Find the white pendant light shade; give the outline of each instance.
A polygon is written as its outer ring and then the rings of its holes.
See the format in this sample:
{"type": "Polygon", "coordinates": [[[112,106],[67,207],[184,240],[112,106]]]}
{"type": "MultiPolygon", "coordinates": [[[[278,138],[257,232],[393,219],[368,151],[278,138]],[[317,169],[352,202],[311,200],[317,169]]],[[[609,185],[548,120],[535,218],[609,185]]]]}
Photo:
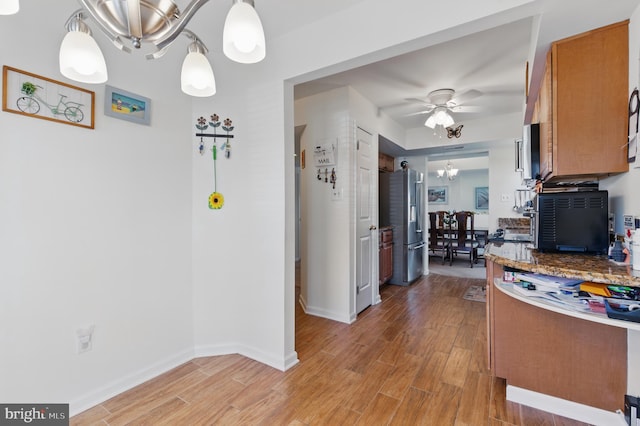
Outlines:
{"type": "Polygon", "coordinates": [[[64,38],[60,47],[59,58],[60,72],[66,77],[75,81],[94,84],[103,83],[107,81],[108,77],[106,65],[104,57],[99,47],[96,42],[89,33],[78,31],[70,31],[64,38]]]}
{"type": "Polygon", "coordinates": [[[425,123],[425,126],[430,128],[433,129],[434,129],[436,125],[436,121],[434,117],[435,115],[436,114],[431,114],[428,118],[425,123]]]}
{"type": "Polygon", "coordinates": [[[213,71],[205,55],[199,52],[192,51],[188,53],[183,62],[181,74],[181,88],[183,92],[191,96],[202,97],[213,96],[216,92],[216,86],[213,71]]]}
{"type": "Polygon", "coordinates": [[[19,10],[19,0],[0,0],[0,15],[9,15],[16,14],[19,10]]]}
{"type": "Polygon", "coordinates": [[[259,17],[255,9],[249,4],[241,0],[233,0],[235,1],[226,18],[223,33],[223,50],[225,55],[232,60],[241,63],[256,63],[265,58],[266,52],[266,46],[263,28],[259,17]]]}
{"type": "Polygon", "coordinates": [[[444,107],[437,107],[434,111],[428,118],[425,123],[425,127],[426,126],[433,129],[437,125],[441,125],[446,128],[452,126],[455,122],[451,116],[444,107]]]}

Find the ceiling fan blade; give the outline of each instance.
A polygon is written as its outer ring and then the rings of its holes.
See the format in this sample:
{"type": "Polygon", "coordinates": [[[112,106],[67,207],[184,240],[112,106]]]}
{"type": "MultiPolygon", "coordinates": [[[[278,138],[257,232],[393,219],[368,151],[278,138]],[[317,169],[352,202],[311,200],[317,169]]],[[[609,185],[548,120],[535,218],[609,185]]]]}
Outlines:
{"type": "Polygon", "coordinates": [[[454,105],[459,105],[468,101],[476,98],[482,95],[482,92],[479,91],[474,89],[471,89],[459,95],[453,97],[448,103],[454,105]]]}
{"type": "Polygon", "coordinates": [[[427,114],[432,112],[434,108],[428,108],[430,109],[420,111],[407,114],[404,116],[413,116],[418,115],[427,114]]]}
{"type": "Polygon", "coordinates": [[[460,113],[477,113],[483,111],[483,108],[478,106],[471,106],[459,105],[461,106],[457,106],[449,107],[449,110],[453,112],[460,113]]]}
{"type": "Polygon", "coordinates": [[[426,106],[430,106],[432,105],[429,101],[425,99],[415,98],[406,98],[404,99],[408,102],[414,103],[418,103],[422,104],[426,106]]]}

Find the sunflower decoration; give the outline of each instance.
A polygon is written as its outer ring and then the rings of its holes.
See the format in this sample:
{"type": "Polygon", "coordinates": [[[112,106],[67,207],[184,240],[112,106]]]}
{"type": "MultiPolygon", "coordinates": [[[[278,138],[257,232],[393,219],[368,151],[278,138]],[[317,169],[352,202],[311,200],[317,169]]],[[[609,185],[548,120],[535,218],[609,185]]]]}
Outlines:
{"type": "Polygon", "coordinates": [[[215,192],[213,192],[209,197],[209,208],[212,209],[221,209],[224,204],[224,197],[221,193],[215,192]]]}

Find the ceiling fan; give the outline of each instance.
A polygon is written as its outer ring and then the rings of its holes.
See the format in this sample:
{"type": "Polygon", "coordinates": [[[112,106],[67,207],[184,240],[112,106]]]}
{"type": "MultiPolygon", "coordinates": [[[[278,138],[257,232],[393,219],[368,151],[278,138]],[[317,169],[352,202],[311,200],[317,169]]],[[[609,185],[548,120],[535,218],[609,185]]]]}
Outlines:
{"type": "Polygon", "coordinates": [[[470,90],[455,97],[455,90],[451,89],[438,89],[429,93],[426,100],[415,98],[408,99],[409,101],[422,103],[427,109],[409,115],[426,114],[430,114],[425,123],[426,127],[435,128],[438,124],[446,128],[454,125],[454,120],[450,113],[455,112],[467,113],[480,111],[479,107],[473,106],[462,105],[462,103],[480,96],[482,93],[476,90],[470,90]]]}

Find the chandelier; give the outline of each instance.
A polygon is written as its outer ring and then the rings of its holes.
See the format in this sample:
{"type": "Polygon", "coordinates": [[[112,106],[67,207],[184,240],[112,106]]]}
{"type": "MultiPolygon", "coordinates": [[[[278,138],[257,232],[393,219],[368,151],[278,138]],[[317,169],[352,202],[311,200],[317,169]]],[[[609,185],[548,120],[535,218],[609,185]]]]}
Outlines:
{"type": "Polygon", "coordinates": [[[19,10],[19,0],[5,0],[0,2],[0,15],[11,15],[17,13],[19,10]]]}
{"type": "MultiPolygon", "coordinates": [[[[128,39],[132,47],[138,50],[144,42],[153,45],[154,51],[146,55],[147,60],[161,57],[180,34],[186,36],[190,41],[181,71],[181,89],[186,94],[199,97],[210,96],[216,93],[215,79],[211,66],[205,55],[209,52],[203,42],[192,32],[185,28],[195,14],[208,0],[192,0],[182,12],[172,0],[79,0],[83,8],[74,12],[65,25],[68,32],[61,43],[59,55],[60,72],[66,77],[79,82],[96,84],[107,82],[108,74],[104,57],[85,20],[90,17],[116,47],[126,52],[132,52],[123,39],[128,39]]],[[[223,31],[223,52],[229,59],[241,63],[255,63],[264,59],[266,52],[264,32],[252,0],[232,0],[232,6],[227,15],[223,31]]],[[[18,0],[12,0],[17,6],[18,0]]]]}
{"type": "Polygon", "coordinates": [[[434,112],[429,116],[424,125],[429,128],[434,129],[436,125],[440,125],[446,128],[451,126],[454,124],[454,120],[448,112],[446,107],[442,106],[437,106],[434,110],[434,112]]]}
{"type": "Polygon", "coordinates": [[[459,170],[453,167],[450,161],[448,161],[446,166],[445,169],[438,169],[437,172],[437,177],[440,178],[444,178],[446,174],[446,176],[447,180],[453,181],[457,175],[459,170]]]}

